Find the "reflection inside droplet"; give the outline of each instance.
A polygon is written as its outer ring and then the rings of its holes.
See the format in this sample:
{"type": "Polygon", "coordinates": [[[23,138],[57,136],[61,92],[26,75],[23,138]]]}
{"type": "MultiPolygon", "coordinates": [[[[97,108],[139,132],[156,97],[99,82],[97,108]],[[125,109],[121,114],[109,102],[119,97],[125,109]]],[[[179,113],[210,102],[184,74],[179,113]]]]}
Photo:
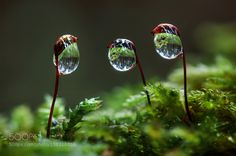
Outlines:
{"type": "Polygon", "coordinates": [[[113,68],[119,71],[126,71],[131,70],[134,66],[135,68],[136,63],[135,48],[133,42],[130,41],[126,39],[117,39],[109,45],[108,57],[109,59],[110,64],[114,67],[113,68]]]}
{"type": "Polygon", "coordinates": [[[181,55],[183,52],[183,48],[182,44],[178,31],[178,29],[174,26],[170,24],[159,24],[153,31],[154,37],[154,41],[156,52],[162,57],[166,59],[174,59],[181,55]]]}

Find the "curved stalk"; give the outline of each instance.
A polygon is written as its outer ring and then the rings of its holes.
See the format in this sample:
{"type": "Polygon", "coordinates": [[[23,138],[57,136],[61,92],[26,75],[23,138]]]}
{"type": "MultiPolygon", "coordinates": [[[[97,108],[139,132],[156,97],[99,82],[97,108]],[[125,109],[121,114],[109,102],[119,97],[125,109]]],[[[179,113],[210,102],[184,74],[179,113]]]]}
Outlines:
{"type": "Polygon", "coordinates": [[[185,54],[183,51],[182,57],[183,61],[184,75],[184,92],[185,104],[185,108],[189,121],[192,122],[191,114],[189,108],[188,104],[187,91],[187,81],[186,66],[186,59],[185,54]]]}
{"type": "Polygon", "coordinates": [[[54,93],[53,100],[51,105],[50,112],[48,120],[47,131],[46,137],[49,138],[50,138],[50,130],[52,119],[54,107],[57,95],[59,82],[59,78],[60,74],[59,76],[58,61],[58,55],[55,55],[56,72],[56,77],[55,84],[54,93]]]}
{"type": "MultiPolygon", "coordinates": [[[[141,63],[138,56],[136,52],[136,49],[135,51],[136,59],[139,70],[142,80],[144,86],[146,86],[146,81],[143,70],[141,64],[141,63]]],[[[147,100],[150,107],[151,103],[149,93],[146,89],[145,91],[147,98],[147,100]]]]}

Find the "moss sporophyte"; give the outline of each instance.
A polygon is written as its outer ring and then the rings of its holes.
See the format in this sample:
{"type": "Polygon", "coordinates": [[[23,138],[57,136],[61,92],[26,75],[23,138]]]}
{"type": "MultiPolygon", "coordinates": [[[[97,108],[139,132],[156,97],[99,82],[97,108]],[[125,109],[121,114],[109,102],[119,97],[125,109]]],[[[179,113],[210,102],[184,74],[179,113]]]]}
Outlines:
{"type": "Polygon", "coordinates": [[[77,45],[77,37],[70,35],[64,35],[60,37],[59,37],[54,46],[54,50],[53,61],[56,68],[56,77],[55,84],[54,93],[49,115],[47,129],[47,138],[51,137],[50,136],[50,129],[52,121],[53,112],[56,99],[57,95],[59,82],[59,78],[60,76],[69,74],[75,71],[77,68],[79,64],[80,55],[79,52],[77,45]]]}
{"type": "Polygon", "coordinates": [[[183,61],[184,77],[184,90],[185,104],[185,108],[189,121],[191,122],[192,120],[188,104],[187,91],[187,87],[186,68],[186,59],[181,40],[179,31],[177,27],[171,24],[165,23],[164,23],[157,25],[152,31],[153,36],[154,34],[154,43],[156,51],[162,58],[169,59],[174,59],[178,57],[181,57],[183,61]]]}
{"type": "MultiPolygon", "coordinates": [[[[137,63],[139,70],[143,83],[144,86],[146,86],[146,81],[142,67],[138,56],[136,50],[136,48],[133,42],[127,39],[126,39],[119,38],[115,40],[110,44],[108,46],[108,57],[109,61],[113,68],[117,70],[122,72],[131,70],[132,69],[136,66],[137,63]]],[[[148,91],[146,89],[145,91],[147,98],[148,104],[151,105],[151,103],[148,91]]]]}

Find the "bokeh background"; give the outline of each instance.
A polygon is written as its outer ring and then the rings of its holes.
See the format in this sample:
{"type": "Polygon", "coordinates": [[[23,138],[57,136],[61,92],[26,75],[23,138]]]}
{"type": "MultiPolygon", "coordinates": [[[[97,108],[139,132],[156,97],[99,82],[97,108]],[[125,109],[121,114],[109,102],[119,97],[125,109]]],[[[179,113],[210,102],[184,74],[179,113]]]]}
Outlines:
{"type": "Polygon", "coordinates": [[[73,105],[87,97],[99,96],[105,92],[110,92],[114,87],[126,84],[135,84],[141,82],[137,68],[129,72],[120,73],[114,70],[110,65],[107,59],[107,51],[106,47],[109,42],[119,37],[127,38],[135,42],[147,79],[155,77],[165,80],[167,75],[176,67],[179,65],[177,60],[170,61],[164,60],[154,51],[153,38],[150,32],[157,24],[165,22],[171,23],[175,25],[180,29],[185,50],[187,57],[194,56],[200,58],[204,56],[204,51],[199,44],[203,38],[197,36],[203,26],[211,24],[215,25],[235,23],[236,19],[235,7],[236,5],[236,0],[194,0],[196,1],[182,0],[169,1],[161,0],[133,1],[121,0],[117,1],[113,0],[98,0],[100,1],[85,0],[1,0],[0,5],[0,73],[0,113],[9,112],[11,107],[21,104],[28,104],[33,108],[41,103],[45,94],[53,94],[55,75],[55,68],[52,63],[53,47],[56,38],[63,34],[72,34],[79,37],[78,43],[81,56],[79,68],[72,74],[61,78],[58,94],[66,99],[68,105],[73,105]]]}

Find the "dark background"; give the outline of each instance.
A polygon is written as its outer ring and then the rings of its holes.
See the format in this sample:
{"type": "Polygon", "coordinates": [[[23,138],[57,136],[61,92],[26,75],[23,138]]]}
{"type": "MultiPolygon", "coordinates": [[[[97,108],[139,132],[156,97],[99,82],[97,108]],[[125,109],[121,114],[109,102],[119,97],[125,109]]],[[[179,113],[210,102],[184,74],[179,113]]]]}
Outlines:
{"type": "Polygon", "coordinates": [[[153,38],[150,32],[159,23],[166,22],[174,24],[180,29],[186,53],[194,54],[196,56],[204,55],[199,49],[195,43],[194,33],[197,28],[207,23],[226,23],[235,22],[236,16],[235,10],[236,0],[194,0],[196,1],[184,0],[169,1],[161,0],[131,1],[120,0],[112,1],[98,0],[100,1],[78,0],[58,0],[54,1],[50,0],[1,0],[0,5],[0,70],[1,74],[0,79],[0,112],[9,112],[10,107],[20,104],[25,103],[34,107],[41,103],[46,93],[53,94],[55,74],[55,69],[52,63],[53,45],[58,36],[69,33],[79,37],[78,44],[81,56],[79,68],[72,74],[61,78],[59,89],[59,96],[65,97],[68,104],[72,105],[87,97],[99,96],[103,92],[109,92],[116,86],[127,84],[134,84],[140,82],[140,78],[137,68],[129,72],[121,73],[114,70],[110,65],[107,59],[107,51],[106,47],[109,42],[119,37],[127,38],[135,42],[147,79],[157,76],[164,80],[178,62],[177,60],[169,61],[162,59],[155,52],[153,44],[153,38]]]}

